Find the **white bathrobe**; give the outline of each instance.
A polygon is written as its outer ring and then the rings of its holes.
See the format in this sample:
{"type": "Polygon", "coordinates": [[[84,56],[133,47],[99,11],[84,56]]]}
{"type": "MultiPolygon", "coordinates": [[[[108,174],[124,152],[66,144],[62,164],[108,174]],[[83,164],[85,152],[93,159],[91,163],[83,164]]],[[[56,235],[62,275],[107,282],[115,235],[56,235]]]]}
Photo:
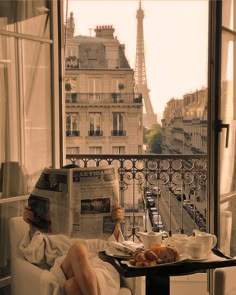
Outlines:
{"type": "MultiPolygon", "coordinates": [[[[25,258],[30,262],[39,266],[48,265],[50,268],[50,272],[54,274],[55,280],[58,284],[57,291],[53,293],[59,295],[64,294],[63,287],[66,278],[61,268],[61,264],[64,259],[66,254],[71,246],[72,245],[77,242],[81,242],[87,247],[89,254],[89,258],[90,264],[96,274],[101,295],[117,295],[120,288],[120,277],[118,273],[112,265],[101,260],[97,254],[100,251],[104,251],[110,247],[110,242],[117,241],[113,235],[107,241],[98,239],[92,239],[86,240],[69,238],[64,235],[51,235],[43,234],[37,230],[31,240],[28,233],[25,235],[20,245],[20,248],[23,253],[25,258]]],[[[50,294],[46,286],[41,286],[43,295],[50,294]]],[[[121,231],[119,237],[120,238],[119,243],[124,240],[121,231]]],[[[45,280],[41,279],[40,283],[45,280]]],[[[42,275],[45,275],[44,271],[42,275]]]]}

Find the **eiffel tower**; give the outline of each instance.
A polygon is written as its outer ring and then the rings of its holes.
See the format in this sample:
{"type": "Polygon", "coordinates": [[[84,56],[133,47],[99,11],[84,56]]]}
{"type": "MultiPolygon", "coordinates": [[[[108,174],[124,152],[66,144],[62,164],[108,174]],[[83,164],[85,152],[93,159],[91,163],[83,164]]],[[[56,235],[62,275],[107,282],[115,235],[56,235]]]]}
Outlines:
{"type": "Polygon", "coordinates": [[[141,6],[141,0],[139,0],[139,8],[136,15],[137,21],[137,34],[136,53],[135,76],[135,91],[139,93],[142,93],[142,96],[144,101],[145,111],[143,119],[143,124],[146,128],[150,129],[155,124],[157,124],[157,115],[154,113],[149,94],[149,90],[147,84],[145,64],[144,43],[143,22],[144,16],[144,12],[141,6]]]}

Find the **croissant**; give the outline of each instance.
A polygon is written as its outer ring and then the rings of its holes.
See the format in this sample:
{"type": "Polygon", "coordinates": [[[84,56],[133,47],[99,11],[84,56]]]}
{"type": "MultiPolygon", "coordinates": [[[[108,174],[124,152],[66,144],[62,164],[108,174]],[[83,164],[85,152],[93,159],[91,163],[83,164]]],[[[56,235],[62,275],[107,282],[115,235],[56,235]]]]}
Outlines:
{"type": "Polygon", "coordinates": [[[179,260],[179,253],[177,249],[175,247],[171,246],[162,246],[158,254],[158,260],[159,260],[163,263],[165,263],[174,262],[179,260]]]}

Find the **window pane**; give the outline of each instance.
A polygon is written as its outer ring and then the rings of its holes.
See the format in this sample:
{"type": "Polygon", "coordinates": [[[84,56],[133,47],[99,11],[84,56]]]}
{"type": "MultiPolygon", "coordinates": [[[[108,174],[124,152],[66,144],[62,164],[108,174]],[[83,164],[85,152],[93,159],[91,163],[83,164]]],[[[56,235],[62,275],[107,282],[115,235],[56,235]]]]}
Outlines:
{"type": "Polygon", "coordinates": [[[50,49],[49,45],[40,43],[0,36],[0,47],[6,50],[0,50],[1,63],[0,66],[0,83],[4,99],[1,102],[1,126],[3,126],[0,131],[1,141],[1,149],[0,160],[2,163],[14,161],[27,169],[27,174],[30,180],[28,184],[29,189],[33,186],[39,175],[39,168],[52,165],[52,145],[51,122],[51,104],[50,67],[50,49]],[[16,54],[13,48],[18,48],[18,53],[22,53],[17,57],[20,65],[25,65],[19,68],[15,62],[16,54]]]}
{"type": "Polygon", "coordinates": [[[222,19],[222,23],[223,27],[225,27],[231,30],[235,31],[236,27],[235,20],[235,1],[233,0],[223,0],[223,7],[222,5],[223,10],[222,19]]]}
{"type": "Polygon", "coordinates": [[[79,154],[79,147],[68,147],[66,148],[66,152],[68,155],[72,155],[79,154]]]}
{"type": "Polygon", "coordinates": [[[113,146],[112,149],[112,154],[125,154],[125,147],[123,146],[113,146]]]}
{"type": "Polygon", "coordinates": [[[90,131],[100,131],[101,129],[101,114],[99,113],[91,113],[89,114],[90,126],[90,131]]]}
{"type": "MultiPolygon", "coordinates": [[[[236,89],[235,79],[236,69],[236,57],[235,59],[236,45],[235,38],[236,30],[233,32],[228,31],[223,28],[222,35],[222,46],[221,83],[221,92],[220,111],[219,115],[222,122],[228,126],[229,130],[224,129],[219,134],[219,177],[220,209],[220,220],[219,224],[220,242],[220,247],[227,255],[236,256],[236,225],[233,217],[235,205],[236,188],[235,177],[236,173],[235,164],[236,160],[235,147],[236,141],[235,137],[236,131],[236,101],[235,97],[236,89]],[[226,147],[227,141],[228,136],[228,147],[226,147]]],[[[232,29],[232,17],[235,24],[236,18],[234,14],[233,16],[234,6],[233,1],[229,0],[223,2],[223,18],[224,20],[223,25],[228,26],[232,29]]]]}
{"type": "Polygon", "coordinates": [[[92,154],[102,154],[102,147],[96,146],[92,147],[89,147],[89,153],[92,154]]]}
{"type": "Polygon", "coordinates": [[[45,38],[49,38],[50,34],[49,26],[50,20],[49,16],[50,6],[51,6],[50,1],[43,0],[39,1],[32,0],[22,1],[17,1],[1,0],[0,13],[0,30],[4,30],[45,38]]]}

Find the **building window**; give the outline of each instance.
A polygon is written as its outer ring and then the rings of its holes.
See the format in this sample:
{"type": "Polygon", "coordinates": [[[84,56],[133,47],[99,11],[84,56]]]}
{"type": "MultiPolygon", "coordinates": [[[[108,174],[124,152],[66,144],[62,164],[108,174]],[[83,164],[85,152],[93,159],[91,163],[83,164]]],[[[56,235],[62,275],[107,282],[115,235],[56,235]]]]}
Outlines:
{"type": "Polygon", "coordinates": [[[79,67],[78,60],[78,49],[75,47],[67,47],[66,49],[66,53],[65,64],[66,68],[77,68],[79,67]]]}
{"type": "Polygon", "coordinates": [[[112,149],[112,154],[125,154],[125,146],[113,146],[112,149]]]}
{"type": "Polygon", "coordinates": [[[78,147],[66,147],[66,154],[69,155],[75,155],[80,153],[80,148],[78,147]]]}
{"type": "Polygon", "coordinates": [[[102,154],[102,147],[100,146],[92,146],[94,147],[89,147],[89,153],[92,154],[102,154]]]}
{"type": "Polygon", "coordinates": [[[112,114],[112,127],[113,125],[112,134],[114,136],[120,136],[125,135],[124,126],[124,115],[123,113],[119,113],[117,112],[112,114]]]}
{"type": "Polygon", "coordinates": [[[93,136],[95,135],[97,136],[102,135],[101,126],[101,113],[90,113],[89,116],[89,136],[93,136]]]}
{"type": "Polygon", "coordinates": [[[78,117],[79,117],[78,113],[67,113],[66,116],[66,136],[79,136],[78,123],[78,117]]]}

